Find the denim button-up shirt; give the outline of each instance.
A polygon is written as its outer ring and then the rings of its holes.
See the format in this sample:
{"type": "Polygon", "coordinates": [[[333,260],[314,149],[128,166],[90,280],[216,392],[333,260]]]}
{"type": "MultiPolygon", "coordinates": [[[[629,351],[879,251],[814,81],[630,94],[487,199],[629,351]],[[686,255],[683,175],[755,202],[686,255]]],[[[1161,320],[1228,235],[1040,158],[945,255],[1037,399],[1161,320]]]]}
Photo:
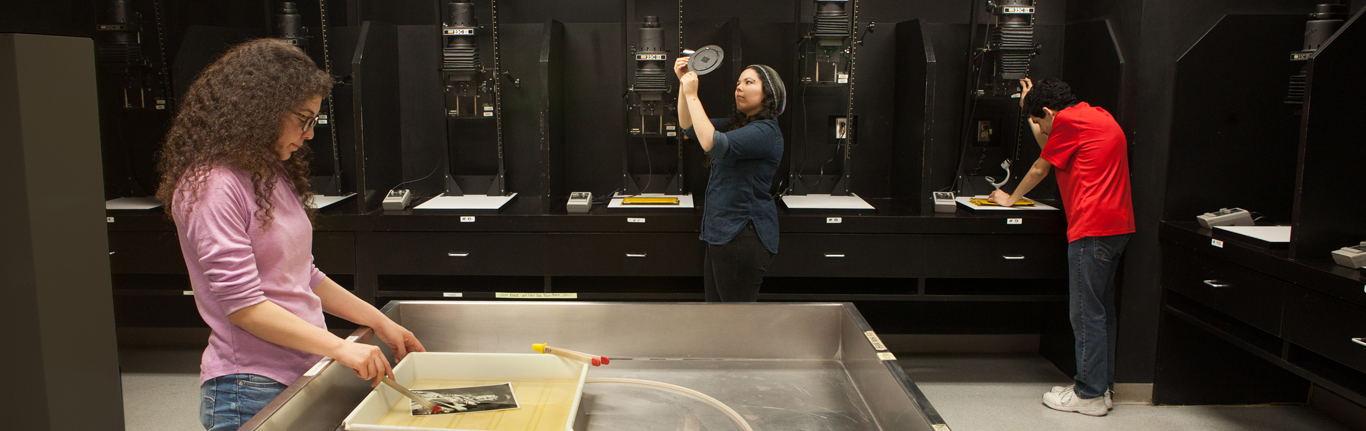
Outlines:
{"type": "MultiPolygon", "coordinates": [[[[710,121],[717,130],[713,136],[713,146],[707,153],[712,159],[705,199],[705,204],[700,239],[712,245],[723,245],[734,239],[748,222],[752,222],[761,241],[769,252],[776,254],[779,242],[779,231],[775,204],[769,190],[783,153],[784,141],[777,122],[773,120],[754,121],[738,129],[721,133],[729,119],[714,119],[710,121]]],[[[691,128],[683,130],[689,138],[696,139],[695,131],[691,128]]]]}

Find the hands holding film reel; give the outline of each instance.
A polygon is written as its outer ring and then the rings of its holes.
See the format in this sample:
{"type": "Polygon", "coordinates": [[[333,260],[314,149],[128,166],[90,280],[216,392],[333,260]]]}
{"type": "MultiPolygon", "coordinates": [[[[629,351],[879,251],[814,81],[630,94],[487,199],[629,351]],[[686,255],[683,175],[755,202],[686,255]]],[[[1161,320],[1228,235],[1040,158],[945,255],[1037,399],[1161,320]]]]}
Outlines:
{"type": "Polygon", "coordinates": [[[724,56],[723,50],[715,45],[709,45],[696,50],[684,50],[681,56],[676,59],[674,69],[680,81],[680,95],[696,95],[698,76],[706,74],[718,68],[724,56]]]}

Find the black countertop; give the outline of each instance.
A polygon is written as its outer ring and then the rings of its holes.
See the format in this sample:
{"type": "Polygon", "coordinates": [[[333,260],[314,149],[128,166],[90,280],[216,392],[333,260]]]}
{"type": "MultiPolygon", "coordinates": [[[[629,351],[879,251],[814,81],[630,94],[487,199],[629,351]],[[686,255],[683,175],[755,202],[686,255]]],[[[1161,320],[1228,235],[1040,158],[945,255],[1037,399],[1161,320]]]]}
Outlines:
{"type": "Polygon", "coordinates": [[[1214,245],[1215,239],[1210,229],[1201,228],[1197,222],[1163,221],[1160,226],[1159,236],[1161,240],[1196,250],[1201,253],[1219,258],[1334,297],[1366,306],[1366,270],[1349,268],[1335,264],[1327,254],[1319,259],[1289,259],[1285,250],[1267,250],[1252,244],[1228,240],[1220,242],[1221,246],[1214,245]]]}
{"type": "MultiPolygon", "coordinates": [[[[703,211],[700,207],[689,210],[608,209],[606,205],[595,205],[588,214],[567,214],[563,198],[553,200],[548,213],[543,212],[540,199],[518,196],[499,212],[469,212],[434,210],[373,211],[365,214],[358,213],[353,202],[345,201],[319,211],[316,217],[317,231],[349,231],[524,232],[698,232],[703,211]],[[463,221],[461,216],[474,216],[474,221],[463,221]]],[[[1063,235],[1067,229],[1063,211],[974,211],[960,206],[955,213],[918,214],[908,202],[892,199],[867,199],[876,209],[876,213],[856,214],[793,212],[780,204],[778,209],[780,230],[784,233],[907,234],[996,234],[1063,235]]],[[[142,211],[107,211],[110,231],[157,231],[174,230],[174,223],[159,209],[142,211]]]]}

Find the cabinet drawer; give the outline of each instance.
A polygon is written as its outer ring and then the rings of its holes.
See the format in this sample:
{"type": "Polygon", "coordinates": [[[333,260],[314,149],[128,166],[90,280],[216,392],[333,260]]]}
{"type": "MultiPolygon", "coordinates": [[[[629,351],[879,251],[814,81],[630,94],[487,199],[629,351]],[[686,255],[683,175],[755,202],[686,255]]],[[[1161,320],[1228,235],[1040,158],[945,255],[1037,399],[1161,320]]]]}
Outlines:
{"type": "Polygon", "coordinates": [[[855,277],[920,277],[923,270],[921,255],[922,237],[909,235],[798,234],[786,234],[781,237],[780,248],[767,273],[768,276],[855,277]]]}
{"type": "Polygon", "coordinates": [[[1217,258],[1200,254],[1192,250],[1172,244],[1163,244],[1162,286],[1278,337],[1281,333],[1283,298],[1285,290],[1291,288],[1289,284],[1252,270],[1223,261],[1217,258]]]}
{"type": "Polygon", "coordinates": [[[314,232],[312,250],[315,266],[325,274],[354,274],[356,265],[354,234],[350,232],[314,232]]]}
{"type": "Polygon", "coordinates": [[[544,234],[428,233],[375,233],[361,249],[362,257],[375,274],[458,275],[541,275],[544,267],[544,234]]]}
{"type": "Polygon", "coordinates": [[[185,261],[180,248],[177,233],[173,231],[143,231],[121,232],[109,232],[110,267],[113,274],[187,274],[185,261]]]}
{"type": "MultiPolygon", "coordinates": [[[[109,232],[109,241],[111,274],[187,274],[185,261],[181,251],[177,232],[155,231],[142,232],[109,232]]],[[[355,259],[353,234],[349,232],[315,232],[312,249],[314,256],[314,262],[324,273],[355,274],[355,259]]]]}
{"type": "Polygon", "coordinates": [[[1366,339],[1366,309],[1346,302],[1300,288],[1296,287],[1288,289],[1284,330],[1286,340],[1318,353],[1360,371],[1366,372],[1366,339]]]}
{"type": "Polygon", "coordinates": [[[662,234],[593,234],[549,234],[547,251],[549,275],[598,276],[701,276],[705,242],[699,240],[696,233],[662,234]]]}
{"type": "Polygon", "coordinates": [[[1060,235],[931,235],[925,237],[924,261],[926,278],[1067,278],[1067,239],[1060,235]]]}

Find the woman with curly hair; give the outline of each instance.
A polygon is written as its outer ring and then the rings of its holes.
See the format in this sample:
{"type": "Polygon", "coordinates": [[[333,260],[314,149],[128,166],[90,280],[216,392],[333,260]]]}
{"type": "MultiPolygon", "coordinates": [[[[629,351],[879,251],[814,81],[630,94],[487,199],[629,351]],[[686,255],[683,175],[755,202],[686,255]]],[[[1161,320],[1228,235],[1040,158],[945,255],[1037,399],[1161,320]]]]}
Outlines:
{"type": "Polygon", "coordinates": [[[786,88],[774,68],[763,65],[752,65],[743,70],[736,83],[734,109],[729,119],[708,118],[697,95],[698,75],[688,69],[689,56],[676,59],[675,71],[680,80],[680,95],[678,103],[678,118],[687,138],[696,140],[711,159],[700,239],[708,243],[703,267],[705,295],[708,302],[756,302],[763,277],[778,249],[779,235],[776,207],[769,190],[783,153],[784,139],[775,119],[785,108],[786,88]]]}
{"type": "Polygon", "coordinates": [[[308,148],[322,99],[331,89],[332,79],[299,49],[280,39],[258,39],[235,46],[201,73],[188,90],[168,132],[158,164],[162,177],[157,196],[174,220],[200,315],[213,331],[201,362],[201,421],[207,430],[236,430],[325,355],[352,369],[358,377],[376,380],[393,373],[388,361],[377,346],[346,341],[326,330],[323,311],[370,328],[401,359],[408,352],[425,350],[414,335],[325,276],[313,265],[311,197],[308,176],[308,148]]]}

